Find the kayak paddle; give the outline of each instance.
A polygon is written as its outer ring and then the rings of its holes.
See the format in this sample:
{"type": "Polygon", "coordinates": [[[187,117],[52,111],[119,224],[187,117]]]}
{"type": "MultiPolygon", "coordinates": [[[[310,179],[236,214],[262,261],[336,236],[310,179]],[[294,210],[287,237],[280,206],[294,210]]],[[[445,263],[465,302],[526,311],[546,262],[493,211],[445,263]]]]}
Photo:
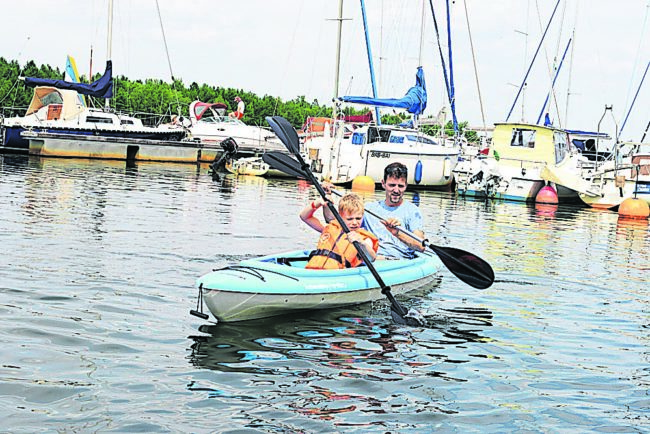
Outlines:
{"type": "MultiPolygon", "coordinates": [[[[483,259],[469,252],[459,249],[451,247],[437,246],[430,243],[426,240],[423,240],[404,228],[398,227],[399,230],[424,246],[432,250],[440,259],[443,264],[456,276],[461,280],[471,286],[478,289],[484,289],[490,287],[494,281],[494,273],[492,267],[483,259]]],[[[308,179],[299,162],[284,153],[270,151],[261,156],[265,162],[274,168],[295,177],[308,179]]],[[[383,221],[382,217],[368,210],[366,212],[383,221]]],[[[335,190],[331,191],[340,197],[342,194],[335,190]]]]}

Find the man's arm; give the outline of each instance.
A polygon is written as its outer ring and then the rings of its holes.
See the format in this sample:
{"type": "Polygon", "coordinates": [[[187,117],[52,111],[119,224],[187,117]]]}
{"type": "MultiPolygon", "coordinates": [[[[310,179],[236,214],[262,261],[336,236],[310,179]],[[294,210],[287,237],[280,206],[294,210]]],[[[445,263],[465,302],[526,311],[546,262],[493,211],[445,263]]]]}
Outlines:
{"type": "MultiPolygon", "coordinates": [[[[382,221],[387,230],[394,236],[407,246],[416,251],[422,252],[426,249],[421,242],[419,242],[399,229],[399,226],[401,226],[401,222],[395,218],[389,218],[382,221]]],[[[424,241],[425,235],[423,231],[419,230],[415,230],[411,232],[417,237],[424,241]]]]}

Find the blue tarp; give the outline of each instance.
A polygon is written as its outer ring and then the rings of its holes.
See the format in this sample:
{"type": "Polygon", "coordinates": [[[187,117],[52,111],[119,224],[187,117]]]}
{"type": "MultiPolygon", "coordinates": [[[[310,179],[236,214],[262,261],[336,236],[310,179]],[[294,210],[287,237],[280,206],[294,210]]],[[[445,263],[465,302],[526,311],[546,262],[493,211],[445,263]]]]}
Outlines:
{"type": "Polygon", "coordinates": [[[405,96],[400,99],[392,98],[376,98],[361,96],[343,96],[338,99],[345,102],[384,107],[402,108],[415,115],[419,115],[423,113],[426,107],[427,101],[427,95],[424,74],[422,67],[418,67],[416,78],[416,84],[408,90],[405,96]]]}
{"type": "Polygon", "coordinates": [[[107,60],[106,69],[104,75],[94,82],[89,84],[70,82],[62,80],[44,79],[40,78],[28,77],[25,78],[25,84],[32,86],[52,86],[58,89],[64,89],[77,91],[80,94],[103,98],[111,98],[113,94],[112,65],[112,60],[107,60]]]}

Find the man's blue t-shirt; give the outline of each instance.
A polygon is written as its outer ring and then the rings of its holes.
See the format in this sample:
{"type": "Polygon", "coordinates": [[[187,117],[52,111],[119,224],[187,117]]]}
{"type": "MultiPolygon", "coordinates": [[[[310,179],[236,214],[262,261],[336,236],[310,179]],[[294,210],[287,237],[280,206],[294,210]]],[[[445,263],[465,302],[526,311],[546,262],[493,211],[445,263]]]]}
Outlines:
{"type": "MultiPolygon", "coordinates": [[[[407,246],[387,230],[380,220],[366,212],[361,227],[371,232],[377,236],[379,240],[379,250],[376,254],[395,258],[413,258],[415,255],[415,251],[407,246]]],[[[405,201],[398,207],[390,207],[386,205],[384,199],[379,201],[373,202],[365,204],[366,210],[370,211],[385,219],[392,217],[398,219],[401,223],[400,227],[411,232],[418,230],[422,231],[423,222],[422,215],[418,207],[411,202],[405,201]]]]}

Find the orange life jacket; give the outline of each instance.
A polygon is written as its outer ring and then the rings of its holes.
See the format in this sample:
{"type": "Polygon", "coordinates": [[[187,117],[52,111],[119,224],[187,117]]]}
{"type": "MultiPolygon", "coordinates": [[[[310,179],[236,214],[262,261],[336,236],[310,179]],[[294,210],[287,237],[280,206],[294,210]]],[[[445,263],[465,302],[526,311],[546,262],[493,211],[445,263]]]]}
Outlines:
{"type": "MultiPolygon", "coordinates": [[[[312,254],[306,266],[309,269],[337,269],[350,268],[359,266],[362,262],[354,245],[348,241],[343,230],[337,221],[332,221],[324,228],[318,241],[317,248],[312,254]]],[[[379,242],[376,236],[362,228],[357,231],[364,239],[368,239],[372,240],[373,249],[376,253],[379,246],[379,242]]]]}

